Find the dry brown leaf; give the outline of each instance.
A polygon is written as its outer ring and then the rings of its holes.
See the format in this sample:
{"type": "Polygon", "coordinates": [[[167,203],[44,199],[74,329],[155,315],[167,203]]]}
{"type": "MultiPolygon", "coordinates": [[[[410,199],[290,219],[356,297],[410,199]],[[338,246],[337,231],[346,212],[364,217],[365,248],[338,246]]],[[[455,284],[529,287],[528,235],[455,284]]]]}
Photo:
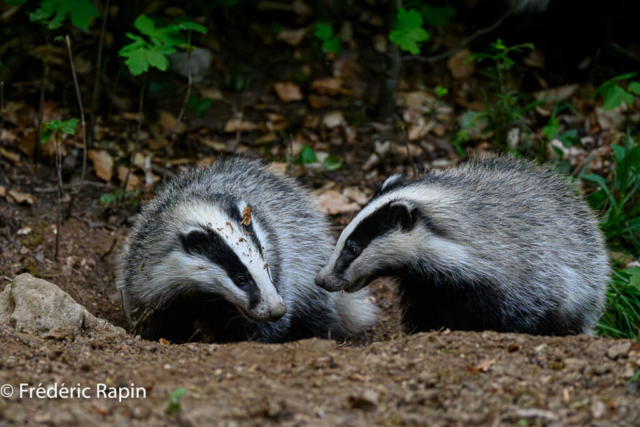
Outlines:
{"type": "Polygon", "coordinates": [[[342,85],[342,80],[337,78],[331,77],[324,78],[313,81],[311,85],[312,89],[322,95],[334,96],[341,93],[342,85]]]}
{"type": "Polygon", "coordinates": [[[36,199],[32,194],[26,193],[21,193],[14,189],[12,189],[8,191],[8,195],[12,197],[16,204],[20,204],[25,203],[32,205],[35,203],[36,199]]]}
{"type": "Polygon", "coordinates": [[[283,162],[273,162],[266,168],[270,171],[277,174],[282,174],[283,176],[286,172],[287,166],[287,164],[283,162]]]}
{"type": "Polygon", "coordinates": [[[484,359],[477,364],[475,368],[476,368],[483,372],[487,372],[490,368],[497,360],[498,359],[484,359]]]}
{"type": "Polygon", "coordinates": [[[137,122],[139,118],[139,113],[137,112],[124,112],[123,114],[122,112],[122,117],[126,120],[133,121],[137,122]]]}
{"type": "Polygon", "coordinates": [[[475,71],[475,66],[473,61],[467,61],[472,52],[468,49],[463,49],[450,57],[447,64],[454,78],[463,79],[471,76],[475,71]]]}
{"type": "Polygon", "coordinates": [[[34,155],[37,139],[37,132],[33,129],[26,129],[23,134],[23,135],[18,144],[19,149],[26,155],[30,157],[34,155]]]}
{"type": "Polygon", "coordinates": [[[261,129],[260,125],[249,121],[244,121],[238,118],[232,118],[226,122],[224,130],[225,132],[229,132],[231,133],[239,131],[245,132],[257,130],[261,129]]]}
{"type": "Polygon", "coordinates": [[[211,156],[207,156],[205,157],[204,157],[196,163],[196,166],[202,168],[206,168],[211,167],[214,163],[216,159],[215,157],[211,156]]]}
{"type": "Polygon", "coordinates": [[[277,140],[278,138],[277,134],[274,132],[270,132],[256,139],[255,142],[256,145],[268,144],[273,142],[277,140]]]}
{"type": "MultiPolygon", "coordinates": [[[[140,184],[140,179],[132,171],[128,178],[126,191],[134,191],[140,184]]],[[[130,169],[122,165],[118,166],[118,178],[123,185],[126,179],[127,179],[127,175],[130,169]]]]}
{"type": "Polygon", "coordinates": [[[283,102],[288,102],[299,101],[303,99],[303,95],[299,86],[291,82],[275,82],[274,85],[274,89],[279,98],[283,102]]]}
{"type": "Polygon", "coordinates": [[[2,147],[0,147],[0,155],[8,160],[9,160],[15,164],[13,165],[20,165],[21,163],[20,158],[20,154],[19,153],[15,153],[11,151],[7,150],[2,147]]]}
{"type": "Polygon", "coordinates": [[[6,187],[2,186],[0,186],[0,197],[5,197],[6,195],[6,187]]]}
{"type": "Polygon", "coordinates": [[[265,116],[267,118],[266,127],[269,131],[277,132],[286,129],[288,123],[285,117],[281,115],[272,113],[266,113],[265,116]]]}
{"type": "Polygon", "coordinates": [[[539,50],[537,49],[530,52],[523,60],[526,65],[533,68],[537,68],[544,69],[545,67],[545,61],[544,54],[539,50]]]}
{"type": "Polygon", "coordinates": [[[2,129],[0,132],[0,140],[5,140],[11,143],[12,143],[17,139],[16,134],[7,129],[2,129]]]}
{"type": "Polygon", "coordinates": [[[362,206],[366,205],[369,199],[369,198],[365,192],[361,190],[357,187],[346,187],[343,192],[344,196],[351,202],[355,202],[362,206]]]}
{"type": "Polygon", "coordinates": [[[303,39],[307,32],[306,28],[295,30],[282,30],[277,36],[277,40],[285,43],[293,47],[298,46],[303,39]]]}
{"type": "Polygon", "coordinates": [[[169,341],[164,338],[160,338],[159,341],[162,345],[170,345],[169,341]]]}
{"type": "Polygon", "coordinates": [[[226,143],[220,141],[210,140],[202,140],[201,142],[205,145],[212,148],[216,151],[221,152],[225,152],[229,151],[226,143]]]}
{"type": "Polygon", "coordinates": [[[344,213],[356,212],[360,210],[360,205],[357,203],[346,203],[342,194],[333,190],[328,190],[319,195],[318,200],[321,207],[321,210],[324,214],[333,215],[344,213]]]}
{"type": "Polygon", "coordinates": [[[251,218],[252,208],[249,206],[248,206],[243,210],[242,215],[243,213],[243,219],[241,223],[243,225],[247,226],[247,227],[251,225],[251,218]]]}
{"type": "Polygon", "coordinates": [[[111,181],[113,174],[113,170],[114,162],[111,156],[108,151],[104,150],[89,150],[87,156],[88,154],[89,159],[93,161],[93,165],[97,176],[101,179],[107,182],[111,181]]]}
{"type": "Polygon", "coordinates": [[[372,41],[374,49],[378,52],[384,54],[387,52],[387,36],[386,36],[382,34],[378,34],[374,36],[372,41]]]}
{"type": "Polygon", "coordinates": [[[336,112],[331,112],[327,114],[323,117],[322,123],[326,128],[330,129],[346,124],[342,111],[334,111],[336,112]]]}
{"type": "Polygon", "coordinates": [[[578,84],[570,84],[558,87],[540,91],[535,93],[534,95],[536,99],[544,102],[545,104],[554,105],[557,103],[563,102],[569,99],[579,88],[578,84]]]}
{"type": "Polygon", "coordinates": [[[172,114],[163,110],[159,110],[158,123],[165,131],[172,132],[176,129],[176,133],[181,134],[186,130],[186,125],[183,123],[177,124],[177,118],[172,114]]]}
{"type": "Polygon", "coordinates": [[[212,100],[221,100],[223,99],[223,95],[221,91],[217,88],[201,88],[203,89],[199,89],[200,95],[204,98],[206,98],[212,100]]]}

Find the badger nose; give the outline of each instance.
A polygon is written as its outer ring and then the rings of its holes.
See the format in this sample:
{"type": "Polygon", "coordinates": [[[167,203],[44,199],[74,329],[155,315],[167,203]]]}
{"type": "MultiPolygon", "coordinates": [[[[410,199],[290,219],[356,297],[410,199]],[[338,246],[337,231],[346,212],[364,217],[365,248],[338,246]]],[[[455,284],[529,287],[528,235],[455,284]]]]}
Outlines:
{"type": "Polygon", "coordinates": [[[278,320],[283,317],[286,313],[287,312],[286,305],[282,302],[269,310],[269,319],[270,321],[274,321],[278,320]]]}
{"type": "Polygon", "coordinates": [[[319,274],[314,279],[316,285],[323,288],[325,287],[325,281],[323,277],[319,274]]]}

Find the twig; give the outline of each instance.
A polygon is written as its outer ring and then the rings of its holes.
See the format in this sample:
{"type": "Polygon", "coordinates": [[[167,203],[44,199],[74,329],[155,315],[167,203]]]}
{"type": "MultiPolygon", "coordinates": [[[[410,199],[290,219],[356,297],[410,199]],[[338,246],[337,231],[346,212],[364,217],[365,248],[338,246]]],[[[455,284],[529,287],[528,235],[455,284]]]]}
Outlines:
{"type": "Polygon", "coordinates": [[[290,136],[288,147],[289,154],[287,158],[286,167],[287,174],[291,176],[293,175],[293,137],[290,133],[289,137],[290,136]]]}
{"type": "Polygon", "coordinates": [[[142,122],[143,120],[143,115],[144,95],[147,83],[146,77],[141,89],[139,105],[138,122],[136,136],[135,140],[134,149],[131,156],[130,163],[127,173],[126,178],[123,185],[122,192],[120,199],[120,204],[124,200],[124,196],[125,196],[129,178],[134,164],[136,154],[138,150],[142,122]]]}
{"type": "Polygon", "coordinates": [[[86,146],[91,147],[93,143],[93,137],[95,125],[95,111],[99,94],[99,90],[100,86],[102,69],[102,57],[104,41],[106,30],[106,26],[109,10],[110,0],[106,0],[104,11],[104,17],[102,22],[99,42],[98,53],[96,64],[96,78],[95,78],[91,105],[89,115],[90,115],[89,138],[86,146]]]}
{"type": "Polygon", "coordinates": [[[413,179],[417,179],[418,175],[417,169],[415,164],[411,153],[410,148],[408,133],[406,125],[403,126],[403,131],[406,149],[409,162],[410,165],[413,171],[413,179]]]}
{"type": "MultiPolygon", "coordinates": [[[[90,181],[84,181],[82,184],[84,185],[98,187],[107,190],[115,189],[120,187],[116,187],[109,183],[102,183],[90,181]]],[[[34,188],[34,192],[40,192],[44,193],[53,192],[57,191],[57,187],[53,187],[49,188],[34,188]]],[[[74,188],[80,185],[80,183],[72,183],[63,185],[63,188],[67,189],[74,188]]]]}
{"type": "Polygon", "coordinates": [[[43,60],[43,73],[40,90],[39,108],[38,113],[36,131],[36,141],[34,153],[34,160],[38,161],[40,157],[41,139],[41,128],[43,120],[44,104],[44,99],[47,77],[48,77],[49,69],[46,59],[48,52],[48,43],[45,49],[45,56],[43,60]]]}
{"type": "Polygon", "coordinates": [[[449,50],[443,53],[428,57],[425,57],[417,55],[409,55],[402,57],[402,61],[409,60],[415,60],[423,62],[435,62],[448,57],[460,51],[474,40],[482,35],[492,32],[500,26],[513,12],[511,9],[504,14],[492,25],[486,28],[480,29],[475,32],[469,37],[462,41],[461,45],[455,48],[449,50]]]}
{"type": "Polygon", "coordinates": [[[5,115],[4,106],[4,99],[3,95],[4,87],[4,81],[0,82],[0,138],[2,133],[4,122],[4,113],[5,115]]]}
{"type": "Polygon", "coordinates": [[[180,111],[173,128],[171,139],[171,141],[167,150],[167,155],[172,148],[175,142],[176,136],[178,131],[178,127],[182,120],[184,116],[192,90],[193,81],[191,67],[191,49],[187,53],[188,82],[188,86],[180,111]]]}
{"type": "Polygon", "coordinates": [[[75,69],[71,47],[71,41],[69,35],[67,35],[65,40],[67,45],[71,67],[79,105],[81,120],[83,143],[83,158],[81,179],[80,184],[72,194],[69,203],[67,211],[67,217],[71,215],[73,208],[75,198],[79,197],[82,189],[82,182],[84,182],[86,172],[87,154],[87,139],[85,115],[81,95],[80,88],[75,69]]]}
{"type": "Polygon", "coordinates": [[[54,134],[54,140],[56,151],[56,167],[58,178],[58,195],[57,218],[57,224],[55,244],[55,254],[54,256],[57,260],[59,252],[59,238],[61,231],[62,204],[63,184],[61,170],[61,156],[59,142],[59,136],[54,134]]]}

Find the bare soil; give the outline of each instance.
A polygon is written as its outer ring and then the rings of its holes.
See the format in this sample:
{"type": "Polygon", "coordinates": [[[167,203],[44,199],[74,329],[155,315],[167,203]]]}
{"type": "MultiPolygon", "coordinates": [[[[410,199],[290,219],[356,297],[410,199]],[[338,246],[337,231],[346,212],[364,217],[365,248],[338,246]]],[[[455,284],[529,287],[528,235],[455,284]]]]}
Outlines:
{"type": "MultiPolygon", "coordinates": [[[[279,345],[249,343],[222,345],[197,344],[170,345],[136,339],[132,336],[83,335],[62,340],[45,339],[19,333],[9,327],[0,327],[0,383],[14,386],[14,396],[0,399],[0,425],[356,425],[629,425],[640,425],[640,383],[632,378],[640,366],[640,347],[637,343],[594,337],[533,337],[528,335],[439,331],[408,336],[399,330],[393,283],[378,281],[373,285],[375,301],[383,308],[382,324],[368,334],[343,344],[325,340],[309,340],[279,345]],[[53,399],[19,396],[20,384],[46,387],[63,385],[89,387],[88,398],[53,399]],[[146,398],[117,400],[97,396],[97,384],[119,388],[144,387],[146,398]],[[183,386],[187,391],[173,415],[165,413],[170,393],[183,386]]],[[[36,192],[45,182],[23,182],[39,199],[34,208],[17,206],[0,199],[0,289],[14,276],[26,271],[56,283],[92,313],[126,328],[114,286],[114,258],[134,209],[130,207],[114,213],[95,202],[99,196],[89,188],[70,219],[62,226],[59,259],[54,260],[55,192],[36,192]]]]}

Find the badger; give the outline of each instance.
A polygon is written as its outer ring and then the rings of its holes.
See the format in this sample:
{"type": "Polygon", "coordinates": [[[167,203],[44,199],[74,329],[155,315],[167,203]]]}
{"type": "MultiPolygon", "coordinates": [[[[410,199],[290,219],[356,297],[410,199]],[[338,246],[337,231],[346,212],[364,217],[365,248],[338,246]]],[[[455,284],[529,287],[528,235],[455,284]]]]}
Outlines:
{"type": "Polygon", "coordinates": [[[603,310],[609,274],[608,252],[595,215],[567,180],[547,167],[513,157],[493,155],[473,159],[461,167],[432,171],[411,182],[397,174],[390,177],[341,234],[330,260],[315,279],[316,284],[330,291],[356,292],[378,277],[389,276],[397,278],[403,326],[407,332],[447,328],[454,330],[517,332],[538,335],[566,335],[592,332],[603,310]]]}
{"type": "Polygon", "coordinates": [[[135,332],[148,339],[164,338],[173,342],[206,341],[217,343],[250,340],[274,343],[313,337],[341,339],[368,329],[377,322],[377,308],[365,292],[353,294],[331,294],[315,286],[314,278],[331,254],[333,240],[327,223],[311,195],[291,178],[274,174],[257,162],[241,158],[216,161],[211,168],[186,170],[164,188],[155,199],[143,208],[124,245],[120,256],[117,284],[121,292],[124,311],[135,332]]]}

